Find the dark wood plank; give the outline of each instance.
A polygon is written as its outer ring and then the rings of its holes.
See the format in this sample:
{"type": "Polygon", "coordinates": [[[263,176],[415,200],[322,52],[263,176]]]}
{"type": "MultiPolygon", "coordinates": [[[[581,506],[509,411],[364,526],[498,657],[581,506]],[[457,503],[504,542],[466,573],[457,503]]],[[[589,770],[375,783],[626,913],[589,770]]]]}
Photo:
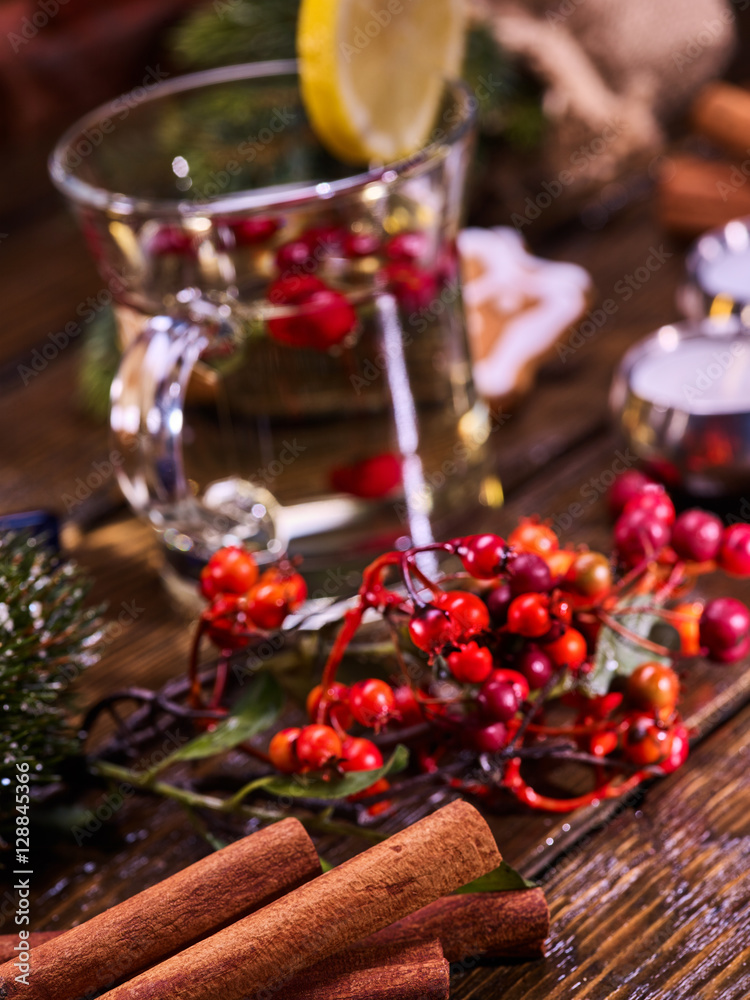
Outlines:
{"type": "Polygon", "coordinates": [[[750,885],[746,879],[750,841],[747,819],[750,709],[745,709],[700,746],[689,766],[664,780],[636,812],[626,811],[606,827],[560,856],[542,882],[551,905],[552,929],[546,959],[510,969],[479,970],[454,983],[454,1000],[501,996],[506,1000],[560,1000],[574,996],[587,1000],[641,1000],[668,997],[739,1000],[750,993],[750,885]]]}
{"type": "MultiPolygon", "coordinates": [[[[12,366],[16,372],[4,372],[5,389],[20,388],[39,379],[35,372],[24,381],[23,372],[17,371],[20,364],[30,368],[33,360],[32,350],[50,343],[46,356],[53,356],[50,334],[58,335],[70,321],[79,325],[92,304],[87,301],[92,295],[96,306],[96,297],[106,286],[98,275],[72,216],[61,203],[52,214],[45,214],[29,223],[14,223],[5,230],[7,234],[0,242],[1,279],[3,310],[0,343],[0,367],[12,366]]],[[[69,346],[61,354],[71,351],[69,346]]]]}

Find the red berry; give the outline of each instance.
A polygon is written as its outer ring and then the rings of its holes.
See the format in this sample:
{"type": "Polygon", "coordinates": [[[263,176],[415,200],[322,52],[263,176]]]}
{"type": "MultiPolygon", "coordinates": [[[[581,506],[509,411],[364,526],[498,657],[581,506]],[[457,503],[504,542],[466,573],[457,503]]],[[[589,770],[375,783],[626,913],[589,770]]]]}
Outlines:
{"type": "Polygon", "coordinates": [[[327,287],[315,279],[319,287],[313,288],[309,277],[280,278],[270,286],[268,294],[270,302],[289,306],[288,315],[271,317],[267,324],[270,335],[280,342],[291,346],[324,351],[342,341],[356,327],[357,319],[355,310],[343,294],[327,287]]]}
{"type": "Polygon", "coordinates": [[[550,658],[554,666],[575,669],[585,661],[587,654],[586,642],[582,634],[574,628],[568,628],[560,637],[544,646],[544,651],[550,658]]]}
{"type": "Polygon", "coordinates": [[[508,736],[505,724],[498,721],[486,726],[472,727],[466,730],[464,737],[467,744],[473,749],[481,753],[495,753],[506,745],[508,736]]]}
{"type": "Polygon", "coordinates": [[[295,747],[297,756],[301,764],[306,765],[314,769],[320,769],[331,760],[340,758],[342,754],[342,746],[340,738],[333,728],[327,725],[313,724],[302,728],[297,738],[295,747]]]}
{"type": "Polygon", "coordinates": [[[554,672],[554,665],[549,655],[537,646],[533,644],[528,644],[519,655],[516,661],[518,669],[526,680],[530,689],[535,690],[543,688],[551,678],[554,672]]]}
{"type": "Polygon", "coordinates": [[[296,742],[301,732],[301,728],[286,728],[276,733],[271,740],[268,751],[269,756],[275,768],[284,773],[294,773],[300,769],[300,763],[296,753],[296,742]]]}
{"type": "Polygon", "coordinates": [[[464,645],[457,650],[450,653],[447,657],[448,666],[452,674],[460,683],[480,683],[486,679],[492,671],[493,659],[490,650],[485,647],[480,647],[473,641],[464,645]]]}
{"type": "MultiPolygon", "coordinates": [[[[347,730],[353,724],[354,719],[348,705],[349,691],[345,684],[333,682],[327,690],[325,720],[326,724],[334,721],[341,730],[347,730]]],[[[322,685],[317,685],[310,690],[306,702],[308,716],[312,722],[318,722],[318,712],[323,690],[322,685]]]]}
{"type": "Polygon", "coordinates": [[[426,235],[422,232],[406,231],[393,236],[387,243],[385,249],[386,256],[392,261],[413,261],[423,256],[427,250],[428,242],[426,235]]]}
{"type": "Polygon", "coordinates": [[[275,568],[271,568],[263,573],[258,582],[248,591],[248,612],[253,621],[261,628],[269,630],[279,628],[288,614],[300,607],[306,598],[307,588],[303,577],[297,573],[285,573],[275,568]]]}
{"type": "Polygon", "coordinates": [[[687,510],[678,516],[673,526],[671,543],[680,558],[698,562],[713,560],[717,558],[722,544],[723,525],[717,516],[698,508],[687,510]]]}
{"type": "Polygon", "coordinates": [[[519,700],[513,685],[501,680],[490,678],[482,687],[477,697],[477,701],[483,715],[493,721],[508,722],[515,716],[519,707],[519,700]]]}
{"type": "Polygon", "coordinates": [[[447,612],[455,624],[456,628],[456,638],[467,638],[488,629],[490,624],[490,617],[488,609],[484,601],[476,595],[468,591],[454,590],[444,592],[436,602],[440,609],[447,612]]]}
{"type": "Polygon", "coordinates": [[[349,737],[342,743],[342,760],[340,765],[342,772],[374,770],[382,766],[383,762],[382,754],[377,746],[367,738],[349,737]]]}
{"type": "Polygon", "coordinates": [[[217,220],[217,225],[224,225],[232,232],[234,239],[234,245],[239,246],[252,245],[264,242],[276,233],[280,227],[279,220],[269,217],[262,217],[258,216],[235,220],[217,220]]]}
{"type": "Polygon", "coordinates": [[[589,743],[589,752],[596,756],[604,757],[611,753],[616,749],[618,742],[617,735],[613,732],[609,731],[605,731],[592,736],[589,743]]]}
{"type": "Polygon", "coordinates": [[[405,727],[417,725],[424,721],[422,710],[416,697],[411,687],[405,683],[394,688],[393,692],[395,703],[395,714],[399,717],[398,722],[405,727]]]}
{"type": "Polygon", "coordinates": [[[595,599],[609,592],[612,584],[612,575],[609,560],[601,553],[590,551],[580,553],[572,563],[566,575],[566,582],[571,585],[576,592],[588,598],[595,599]]]}
{"type": "Polygon", "coordinates": [[[718,559],[720,567],[727,573],[742,577],[750,575],[750,524],[744,523],[735,523],[724,530],[718,559]]]}
{"type": "Polygon", "coordinates": [[[211,600],[219,593],[227,593],[244,594],[251,588],[258,578],[258,568],[253,555],[241,548],[234,546],[227,546],[215,552],[201,572],[201,592],[206,599],[211,600]]]}
{"type": "Polygon", "coordinates": [[[357,682],[350,688],[349,699],[350,708],[355,719],[361,724],[370,727],[376,727],[385,723],[392,714],[395,708],[395,700],[393,690],[387,683],[381,680],[371,678],[357,682]]]}
{"type": "Polygon", "coordinates": [[[613,516],[617,517],[623,510],[626,504],[648,484],[653,483],[652,479],[639,470],[632,469],[624,472],[614,482],[609,490],[608,499],[609,508],[613,516]]]}
{"type": "Polygon", "coordinates": [[[624,750],[626,757],[637,766],[642,767],[660,763],[668,759],[672,749],[673,741],[673,734],[667,729],[657,725],[651,716],[645,715],[636,715],[631,720],[625,741],[624,750]]]}
{"type": "Polygon", "coordinates": [[[654,518],[663,522],[668,528],[675,522],[675,508],[664,487],[656,483],[648,483],[633,497],[624,506],[623,513],[638,510],[646,511],[654,518]]]}
{"type": "Polygon", "coordinates": [[[308,245],[315,257],[319,260],[334,254],[340,254],[347,234],[346,230],[338,226],[332,225],[322,225],[309,228],[302,233],[300,238],[308,245]]]}
{"type": "Polygon", "coordinates": [[[677,703],[679,692],[679,680],[673,669],[667,665],[652,660],[642,664],[631,673],[626,682],[626,692],[629,703],[642,710],[660,710],[673,711],[677,703]]]}
{"type": "Polygon", "coordinates": [[[288,612],[287,604],[282,587],[276,583],[269,582],[262,580],[252,588],[248,596],[248,610],[251,618],[262,629],[271,630],[280,628],[288,612]]]}
{"type": "Polygon", "coordinates": [[[706,604],[700,619],[700,643],[708,648],[709,657],[725,662],[733,662],[742,657],[747,649],[746,645],[750,636],[750,613],[743,603],[733,598],[725,597],[715,599],[706,604]]]}
{"type": "Polygon", "coordinates": [[[716,654],[711,654],[713,659],[726,663],[739,661],[746,658],[750,649],[750,636],[738,642],[735,646],[716,654]]]}
{"type": "Polygon", "coordinates": [[[493,534],[467,536],[463,539],[458,550],[464,569],[474,577],[481,580],[491,579],[498,575],[502,568],[507,552],[506,544],[502,538],[493,534]]]}
{"type": "Polygon", "coordinates": [[[503,581],[485,595],[485,600],[490,616],[492,624],[496,626],[501,626],[505,624],[507,620],[507,612],[513,596],[507,581],[503,581]]]}
{"type": "Polygon", "coordinates": [[[256,629],[256,623],[250,619],[247,610],[247,600],[243,595],[231,594],[219,594],[204,612],[203,618],[207,623],[207,633],[210,640],[222,650],[238,650],[247,646],[256,629]]]}
{"type": "Polygon", "coordinates": [[[347,493],[365,499],[378,499],[391,493],[401,482],[401,459],[393,453],[383,453],[347,466],[341,466],[331,470],[331,485],[334,490],[347,493]]]}
{"type": "Polygon", "coordinates": [[[540,637],[549,631],[551,623],[547,601],[542,595],[535,593],[525,593],[517,597],[512,601],[508,610],[507,628],[512,632],[531,638],[540,637]]]}
{"type": "Polygon", "coordinates": [[[447,643],[451,640],[456,630],[453,621],[444,610],[431,606],[414,613],[411,618],[408,628],[410,637],[415,646],[424,651],[430,653],[437,652],[447,643]]]}
{"type": "Polygon", "coordinates": [[[398,302],[407,313],[413,313],[430,304],[436,297],[438,289],[438,283],[435,274],[423,269],[412,263],[398,261],[387,264],[383,269],[383,277],[398,302]]]}
{"type": "Polygon", "coordinates": [[[522,518],[518,525],[510,534],[507,540],[510,545],[519,550],[527,552],[531,552],[544,557],[559,549],[559,540],[553,529],[547,524],[532,518],[522,518]]]}
{"type": "Polygon", "coordinates": [[[346,235],[343,244],[343,252],[346,257],[352,258],[358,258],[375,255],[380,250],[380,242],[378,237],[375,233],[359,232],[351,232],[346,235]]]}
{"type": "Polygon", "coordinates": [[[671,747],[665,760],[661,762],[660,767],[663,773],[668,774],[673,772],[679,768],[687,759],[689,752],[689,748],[688,731],[683,725],[677,725],[671,730],[672,740],[671,747]]]}
{"type": "Polygon", "coordinates": [[[496,668],[492,672],[486,683],[499,682],[510,684],[514,691],[519,705],[523,703],[528,697],[530,688],[526,678],[522,674],[515,670],[503,668],[496,668]]]}
{"type": "Polygon", "coordinates": [[[573,609],[570,599],[563,595],[552,596],[550,603],[550,616],[566,627],[572,623],[573,609]]]}
{"type": "Polygon", "coordinates": [[[634,566],[645,558],[655,558],[668,543],[670,538],[670,531],[665,522],[654,517],[650,511],[640,508],[633,510],[625,510],[620,516],[615,524],[614,535],[615,546],[622,559],[627,565],[634,566]]]}
{"type": "Polygon", "coordinates": [[[520,552],[510,559],[507,567],[508,581],[513,596],[531,592],[548,592],[552,586],[552,576],[547,562],[540,556],[531,552],[520,552]]]}
{"type": "Polygon", "coordinates": [[[196,253],[194,241],[194,237],[189,233],[177,227],[167,226],[161,228],[149,239],[146,249],[148,254],[155,256],[165,256],[169,255],[187,257],[195,257],[196,253]]]}
{"type": "Polygon", "coordinates": [[[310,272],[316,269],[320,262],[313,253],[307,241],[303,239],[297,239],[281,244],[276,255],[276,265],[284,277],[303,271],[310,272]]]}
{"type": "Polygon", "coordinates": [[[279,278],[268,287],[267,297],[272,304],[282,306],[301,304],[309,300],[313,293],[327,288],[324,282],[312,275],[303,274],[279,278]]]}

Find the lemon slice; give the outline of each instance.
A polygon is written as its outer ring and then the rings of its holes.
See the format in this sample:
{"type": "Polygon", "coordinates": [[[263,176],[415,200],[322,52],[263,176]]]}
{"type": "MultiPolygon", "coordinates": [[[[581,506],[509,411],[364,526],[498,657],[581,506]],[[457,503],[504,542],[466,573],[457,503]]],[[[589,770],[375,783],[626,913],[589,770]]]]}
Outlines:
{"type": "Polygon", "coordinates": [[[297,27],[297,45],[303,101],[319,140],[336,156],[349,164],[388,163],[415,152],[428,138],[437,114],[446,79],[455,78],[460,70],[464,46],[464,0],[302,0],[297,27]]]}

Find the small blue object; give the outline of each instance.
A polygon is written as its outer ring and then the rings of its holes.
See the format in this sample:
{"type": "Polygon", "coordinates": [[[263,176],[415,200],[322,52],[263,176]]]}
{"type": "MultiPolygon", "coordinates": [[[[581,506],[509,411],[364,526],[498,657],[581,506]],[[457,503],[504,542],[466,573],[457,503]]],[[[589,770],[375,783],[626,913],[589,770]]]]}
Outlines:
{"type": "Polygon", "coordinates": [[[42,510],[22,512],[0,515],[0,539],[5,532],[24,533],[36,539],[54,553],[59,553],[60,549],[59,529],[60,531],[59,519],[52,512],[42,510]]]}

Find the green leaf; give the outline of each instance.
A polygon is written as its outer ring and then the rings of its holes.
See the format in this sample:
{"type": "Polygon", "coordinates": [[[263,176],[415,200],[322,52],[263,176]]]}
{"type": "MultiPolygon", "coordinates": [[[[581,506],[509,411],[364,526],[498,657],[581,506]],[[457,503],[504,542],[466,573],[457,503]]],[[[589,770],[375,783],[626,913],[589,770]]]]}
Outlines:
{"type": "Polygon", "coordinates": [[[338,780],[328,781],[304,775],[282,776],[269,776],[250,783],[242,792],[243,796],[256,788],[262,788],[274,795],[296,797],[308,797],[329,800],[341,799],[365,790],[381,778],[389,774],[397,773],[405,768],[408,762],[408,749],[402,745],[398,745],[389,759],[379,769],[348,773],[338,780]]]}
{"type": "Polygon", "coordinates": [[[173,764],[180,761],[203,759],[228,751],[267,729],[276,721],[283,707],[283,692],[275,679],[270,673],[262,671],[251,683],[246,691],[233,707],[229,715],[218,724],[214,730],[202,734],[183,746],[147,773],[146,780],[173,764]]]}
{"type": "MultiPolygon", "coordinates": [[[[607,693],[615,676],[627,677],[641,664],[647,660],[665,663],[670,663],[670,658],[645,649],[633,641],[606,626],[602,626],[598,638],[592,671],[583,678],[582,687],[584,693],[590,697],[602,696],[607,693]]],[[[618,616],[618,622],[634,633],[645,638],[651,638],[653,628],[662,626],[662,621],[657,615],[648,613],[618,616]]],[[[634,595],[620,603],[626,605],[643,605],[644,595],[634,595]]]]}
{"type": "Polygon", "coordinates": [[[319,855],[319,860],[322,872],[324,873],[332,870],[335,866],[329,862],[319,855]]]}
{"type": "Polygon", "coordinates": [[[536,884],[523,878],[519,873],[506,862],[502,861],[499,867],[485,875],[456,890],[455,894],[504,891],[535,888],[536,884]]]}

